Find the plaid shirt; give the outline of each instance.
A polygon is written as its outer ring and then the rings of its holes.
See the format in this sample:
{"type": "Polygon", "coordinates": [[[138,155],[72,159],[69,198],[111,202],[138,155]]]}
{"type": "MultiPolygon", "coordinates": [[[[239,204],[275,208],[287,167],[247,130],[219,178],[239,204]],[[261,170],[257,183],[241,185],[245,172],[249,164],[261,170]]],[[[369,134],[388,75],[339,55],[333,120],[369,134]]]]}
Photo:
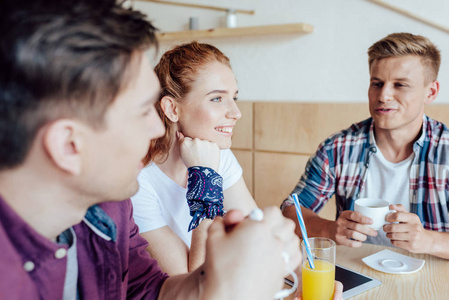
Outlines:
{"type": "MultiPolygon", "coordinates": [[[[353,210],[354,201],[358,199],[365,186],[371,157],[378,149],[374,142],[373,119],[369,118],[331,136],[320,144],[316,153],[309,159],[304,173],[292,193],[297,194],[301,204],[317,213],[335,193],[337,212],[337,218],[343,210],[353,210]]],[[[410,212],[418,214],[425,229],[439,231],[449,231],[448,201],[449,197],[449,127],[424,115],[421,137],[413,144],[413,150],[415,154],[410,171],[410,188],[409,192],[410,206],[410,212]]],[[[281,209],[294,204],[291,195],[283,202],[281,209]]]]}

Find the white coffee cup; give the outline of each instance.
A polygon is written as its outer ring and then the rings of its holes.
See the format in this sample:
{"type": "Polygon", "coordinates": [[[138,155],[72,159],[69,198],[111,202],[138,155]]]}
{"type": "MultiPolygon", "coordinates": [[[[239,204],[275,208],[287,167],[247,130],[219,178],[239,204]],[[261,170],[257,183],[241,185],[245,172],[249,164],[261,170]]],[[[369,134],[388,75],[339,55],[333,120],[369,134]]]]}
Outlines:
{"type": "Polygon", "coordinates": [[[386,201],[381,199],[371,198],[361,198],[357,200],[356,199],[354,207],[354,211],[358,212],[365,216],[370,218],[374,221],[372,225],[366,225],[377,231],[385,225],[385,224],[389,224],[385,219],[388,214],[396,211],[388,209],[390,204],[386,201]]]}

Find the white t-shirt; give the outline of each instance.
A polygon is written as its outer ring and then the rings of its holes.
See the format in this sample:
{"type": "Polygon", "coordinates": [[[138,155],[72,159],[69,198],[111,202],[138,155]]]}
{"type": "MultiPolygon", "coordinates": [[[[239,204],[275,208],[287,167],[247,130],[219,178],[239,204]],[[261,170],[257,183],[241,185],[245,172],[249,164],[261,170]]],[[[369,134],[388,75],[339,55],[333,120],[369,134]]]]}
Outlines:
{"type": "MultiPolygon", "coordinates": [[[[157,229],[167,225],[184,241],[186,245],[190,248],[192,232],[188,232],[188,226],[192,218],[189,209],[186,198],[187,189],[177,184],[158,168],[156,164],[152,163],[141,171],[138,177],[139,187],[139,191],[131,199],[133,204],[134,218],[136,223],[139,227],[141,233],[157,229]]],[[[218,172],[223,178],[223,191],[235,184],[242,176],[243,171],[237,160],[230,149],[220,150],[220,163],[218,172]]]]}
{"type": "MultiPolygon", "coordinates": [[[[361,198],[375,198],[382,199],[392,204],[402,204],[408,212],[410,210],[409,190],[410,175],[410,171],[412,163],[414,157],[414,153],[404,160],[398,163],[394,163],[387,161],[381,152],[378,147],[376,152],[371,156],[365,188],[361,193],[361,198]]],[[[382,227],[376,237],[368,237],[366,242],[381,245],[392,246],[392,245],[382,227]]]]}

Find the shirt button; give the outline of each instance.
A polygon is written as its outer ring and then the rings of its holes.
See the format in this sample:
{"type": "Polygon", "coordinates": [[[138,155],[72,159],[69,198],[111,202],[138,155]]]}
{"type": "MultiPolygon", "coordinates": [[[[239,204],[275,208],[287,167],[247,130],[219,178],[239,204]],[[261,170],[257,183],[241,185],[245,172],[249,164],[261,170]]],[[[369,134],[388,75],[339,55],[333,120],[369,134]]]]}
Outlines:
{"type": "Polygon", "coordinates": [[[34,270],[35,266],[35,264],[31,261],[27,261],[23,266],[24,270],[28,272],[30,272],[34,270]]]}
{"type": "Polygon", "coordinates": [[[375,146],[371,146],[373,147],[370,147],[370,151],[374,153],[378,152],[377,151],[377,148],[375,146]]]}
{"type": "Polygon", "coordinates": [[[111,270],[109,274],[108,273],[108,278],[111,283],[117,282],[116,281],[117,277],[115,272],[111,270]]]}
{"type": "Polygon", "coordinates": [[[55,254],[55,258],[57,259],[61,259],[65,257],[67,253],[67,250],[64,248],[58,248],[60,249],[56,250],[55,254]]]}

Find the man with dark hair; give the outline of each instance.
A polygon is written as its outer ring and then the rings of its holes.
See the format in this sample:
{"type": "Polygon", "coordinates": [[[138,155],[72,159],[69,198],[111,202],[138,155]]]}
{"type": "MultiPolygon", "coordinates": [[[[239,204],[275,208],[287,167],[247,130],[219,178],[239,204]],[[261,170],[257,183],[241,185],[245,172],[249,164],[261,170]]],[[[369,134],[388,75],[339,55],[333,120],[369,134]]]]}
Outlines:
{"type": "Polygon", "coordinates": [[[30,1],[4,1],[0,10],[0,67],[0,299],[270,299],[281,286],[286,267],[283,258],[287,254],[289,268],[296,268],[300,262],[299,241],[293,234],[293,222],[284,219],[277,209],[265,209],[263,221],[244,220],[238,211],[231,212],[223,219],[218,219],[210,226],[204,265],[192,273],[169,278],[145,250],[147,243],[139,234],[132,217],[131,200],[122,201],[135,193],[138,188],[137,177],[150,142],[164,133],[161,121],[153,107],[161,87],[143,51],[155,44],[154,28],[139,12],[125,9],[111,0],[50,1],[34,0],[30,1]]]}
{"type": "MultiPolygon", "coordinates": [[[[373,243],[399,247],[415,253],[426,253],[449,259],[449,216],[448,212],[449,188],[449,129],[443,124],[426,116],[423,108],[435,100],[439,91],[438,73],[440,65],[440,50],[426,37],[406,33],[393,33],[373,44],[368,50],[370,78],[370,85],[368,93],[371,118],[356,124],[331,136],[320,145],[315,155],[310,158],[304,174],[292,193],[298,195],[306,223],[311,235],[329,237],[339,244],[359,248],[364,240],[373,243]],[[393,222],[377,231],[368,227],[374,221],[354,210],[354,201],[360,198],[383,199],[390,203],[390,209],[398,211],[387,215],[386,222],[393,222]],[[337,208],[337,221],[331,221],[320,218],[317,213],[334,194],[336,198],[337,208]]],[[[282,204],[283,214],[295,220],[295,212],[290,195],[282,204]]]]}

